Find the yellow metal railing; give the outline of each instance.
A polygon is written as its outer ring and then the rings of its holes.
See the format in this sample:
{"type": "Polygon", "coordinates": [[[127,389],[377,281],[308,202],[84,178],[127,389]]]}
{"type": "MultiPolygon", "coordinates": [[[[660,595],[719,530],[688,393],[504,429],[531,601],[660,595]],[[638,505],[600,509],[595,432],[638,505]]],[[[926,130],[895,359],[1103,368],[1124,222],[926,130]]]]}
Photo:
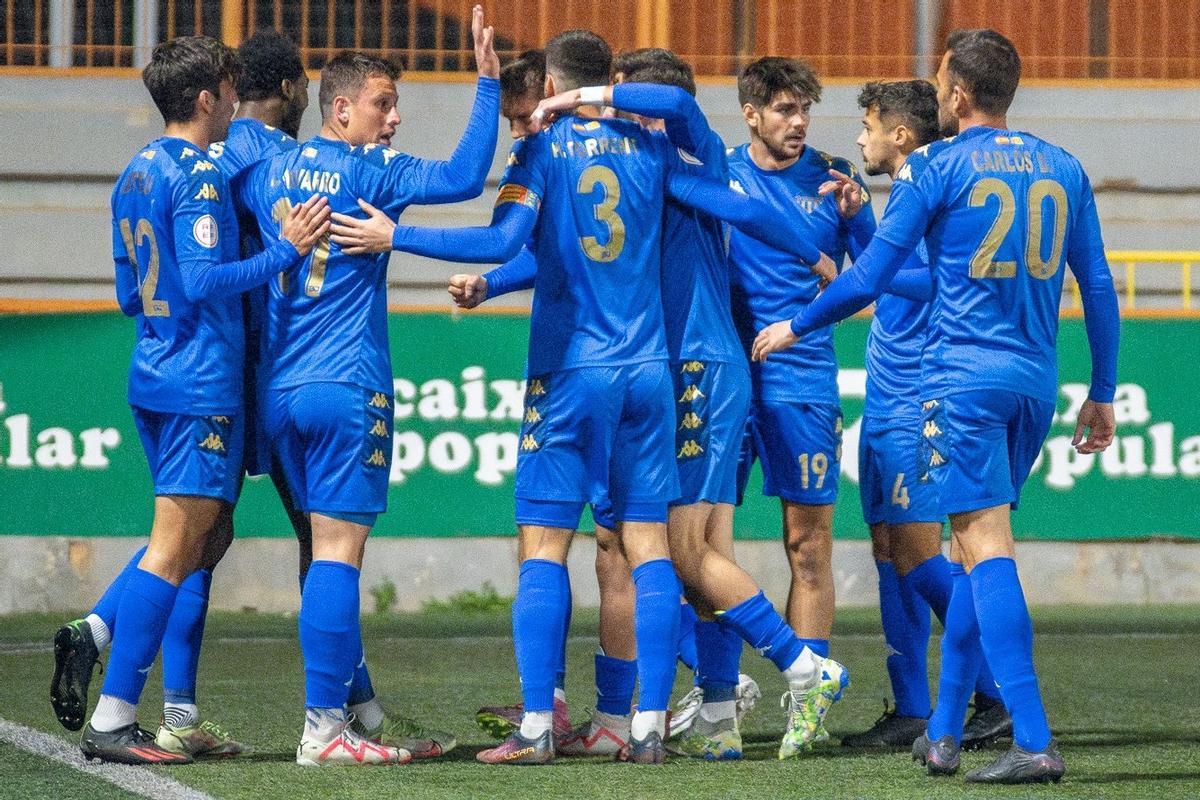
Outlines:
{"type": "MultiPolygon", "coordinates": [[[[1200,251],[1114,250],[1107,253],[1109,264],[1113,269],[1116,286],[1124,311],[1139,310],[1139,292],[1138,281],[1139,267],[1162,266],[1177,270],[1176,277],[1156,271],[1153,281],[1146,280],[1147,272],[1142,270],[1143,281],[1140,296],[1150,295],[1159,300],[1154,307],[1162,309],[1192,310],[1192,274],[1193,266],[1200,263],[1200,251]],[[1178,304],[1171,298],[1178,298],[1178,304]]],[[[1080,289],[1075,279],[1070,279],[1068,289],[1071,299],[1069,309],[1081,309],[1080,289]]]]}

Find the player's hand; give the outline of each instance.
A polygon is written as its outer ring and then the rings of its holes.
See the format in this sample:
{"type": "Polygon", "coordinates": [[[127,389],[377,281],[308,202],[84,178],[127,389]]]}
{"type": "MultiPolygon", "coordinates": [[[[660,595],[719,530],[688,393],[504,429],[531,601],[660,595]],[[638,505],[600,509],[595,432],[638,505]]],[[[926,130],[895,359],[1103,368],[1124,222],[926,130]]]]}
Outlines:
{"type": "Polygon", "coordinates": [[[572,89],[541,100],[530,116],[534,133],[550,126],[562,113],[574,110],[581,104],[580,89],[572,89]]]}
{"type": "Polygon", "coordinates": [[[339,245],[344,253],[351,255],[368,254],[388,252],[392,250],[392,240],[396,225],[385,213],[360,198],[357,203],[368,216],[365,220],[338,213],[331,214],[333,223],[330,227],[332,241],[339,245]]]}
{"type": "Polygon", "coordinates": [[[499,59],[494,48],[494,30],[492,26],[484,26],[483,22],[484,18],[482,5],[475,5],[472,10],[472,32],[474,43],[474,49],[478,75],[481,77],[498,78],[500,70],[499,59]]]}
{"type": "Polygon", "coordinates": [[[1114,408],[1111,403],[1098,403],[1088,399],[1083,404],[1079,412],[1077,424],[1072,443],[1080,454],[1103,452],[1112,442],[1115,434],[1115,419],[1114,408]]]}
{"type": "Polygon", "coordinates": [[[843,218],[848,219],[852,218],[862,209],[864,202],[862,186],[847,175],[837,170],[829,169],[832,180],[825,181],[818,189],[818,194],[822,196],[833,193],[837,202],[839,213],[843,218]]]}
{"type": "Polygon", "coordinates": [[[284,220],[281,229],[281,237],[291,242],[301,256],[306,256],[321,238],[329,232],[330,224],[330,210],[328,200],[324,195],[314,194],[302,204],[293,206],[284,220]]]}
{"type": "Polygon", "coordinates": [[[810,267],[811,271],[818,276],[819,281],[818,286],[822,290],[828,286],[838,275],[837,267],[835,263],[829,256],[822,252],[819,261],[810,267]]]}
{"type": "Polygon", "coordinates": [[[486,278],[480,275],[466,274],[455,274],[450,277],[448,291],[456,305],[460,308],[467,309],[475,308],[487,299],[488,285],[486,278]]]}
{"type": "Polygon", "coordinates": [[[783,320],[770,325],[760,331],[753,342],[751,353],[751,361],[763,362],[769,354],[784,350],[795,344],[800,339],[791,331],[791,320],[783,320]]]}

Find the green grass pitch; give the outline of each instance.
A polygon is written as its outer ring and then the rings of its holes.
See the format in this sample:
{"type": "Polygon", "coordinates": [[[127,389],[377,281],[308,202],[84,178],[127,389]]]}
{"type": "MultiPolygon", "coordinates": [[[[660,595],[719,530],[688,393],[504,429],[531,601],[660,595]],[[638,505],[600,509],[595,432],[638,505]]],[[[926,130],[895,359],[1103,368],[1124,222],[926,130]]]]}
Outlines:
{"type": "MultiPolygon", "coordinates": [[[[412,615],[364,616],[364,634],[375,684],[381,698],[402,711],[459,735],[460,748],[441,761],[394,768],[303,770],[292,763],[302,721],[303,679],[293,617],[250,614],[211,615],[198,686],[202,710],[255,749],[248,758],[161,770],[182,783],[218,798],[494,798],[508,800],[567,798],[1057,798],[1200,798],[1200,609],[1191,606],[1151,608],[1035,608],[1037,661],[1052,723],[1068,764],[1067,778],[1057,787],[972,787],[953,779],[930,779],[902,753],[860,755],[829,745],[800,760],[779,763],[774,757],[784,715],[775,702],[784,686],[771,664],[747,650],[742,667],[758,680],[765,696],[745,721],[746,759],[739,763],[710,764],[676,758],[660,769],[567,758],[545,768],[486,767],[473,762],[474,753],[491,741],[473,725],[473,712],[479,705],[513,701],[517,695],[507,612],[442,610],[412,615]]],[[[47,698],[53,655],[32,645],[48,643],[60,617],[24,615],[0,619],[0,717],[75,741],[55,720],[47,698]]],[[[832,649],[851,669],[852,686],[827,719],[833,737],[865,728],[880,714],[888,691],[877,612],[866,609],[839,612],[832,649]]],[[[0,798],[114,798],[135,796],[62,765],[0,743],[0,798]]],[[[592,655],[596,647],[596,613],[577,611],[569,651],[568,690],[574,717],[581,720],[592,701],[592,655]]],[[[139,715],[145,725],[157,722],[159,678],[154,670],[139,715]]],[[[996,755],[996,751],[964,755],[964,770],[975,767],[996,755]]],[[[680,671],[676,694],[687,689],[687,677],[680,671]]],[[[936,669],[936,639],[931,650],[931,670],[936,669]]],[[[98,673],[92,691],[93,703],[102,678],[98,673]]]]}

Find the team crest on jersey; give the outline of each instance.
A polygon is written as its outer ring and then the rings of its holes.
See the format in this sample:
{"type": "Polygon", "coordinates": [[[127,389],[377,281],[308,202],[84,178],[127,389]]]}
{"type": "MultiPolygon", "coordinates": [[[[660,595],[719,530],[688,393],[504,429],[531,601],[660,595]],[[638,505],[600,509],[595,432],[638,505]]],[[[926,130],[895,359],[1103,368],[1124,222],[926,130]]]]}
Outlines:
{"type": "Polygon", "coordinates": [[[693,385],[686,388],[678,400],[679,403],[689,403],[701,398],[706,397],[697,386],[693,385]]]}
{"type": "Polygon", "coordinates": [[[694,360],[683,363],[680,370],[681,373],[697,373],[703,371],[705,368],[704,362],[694,360]]]}
{"type": "Polygon", "coordinates": [[[703,420],[699,415],[694,412],[688,412],[681,420],[679,428],[681,430],[695,430],[703,425],[703,420]]]}
{"type": "Polygon", "coordinates": [[[799,207],[809,214],[815,212],[822,202],[822,198],[803,195],[798,195],[793,199],[799,207]]]}
{"type": "Polygon", "coordinates": [[[704,449],[694,440],[687,440],[680,449],[677,454],[677,459],[693,458],[704,453],[704,449]]]}
{"type": "Polygon", "coordinates": [[[531,434],[527,434],[522,438],[521,445],[521,451],[528,452],[536,451],[539,447],[538,443],[531,434]]]}
{"type": "Polygon", "coordinates": [[[206,214],[196,220],[193,226],[193,236],[196,242],[202,246],[211,249],[217,246],[219,238],[217,222],[212,215],[206,214]]]}

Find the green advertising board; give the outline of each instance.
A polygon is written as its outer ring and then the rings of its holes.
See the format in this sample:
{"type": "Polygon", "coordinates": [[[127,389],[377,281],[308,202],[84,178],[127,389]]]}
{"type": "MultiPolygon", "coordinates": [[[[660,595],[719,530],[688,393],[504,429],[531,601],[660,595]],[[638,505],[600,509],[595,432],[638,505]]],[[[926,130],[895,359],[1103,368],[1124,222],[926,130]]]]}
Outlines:
{"type": "MultiPolygon", "coordinates": [[[[125,399],[126,374],[134,325],[116,312],[0,316],[0,535],[139,536],[148,533],[152,503],[147,467],[125,399]]],[[[1062,321],[1059,343],[1061,391],[1055,422],[1013,521],[1019,538],[1077,540],[1176,536],[1200,539],[1200,413],[1195,399],[1200,358],[1200,320],[1125,320],[1122,332],[1120,379],[1116,404],[1118,441],[1103,455],[1081,456],[1070,445],[1075,417],[1086,394],[1091,365],[1082,321],[1062,321]]],[[[513,533],[513,482],[523,395],[522,374],[528,327],[525,316],[394,313],[390,329],[395,375],[395,431],[388,512],[381,517],[374,533],[386,536],[504,536],[513,533]]],[[[836,339],[846,426],[840,497],[836,507],[835,534],[841,538],[866,538],[857,495],[857,439],[865,378],[862,366],[868,320],[854,319],[837,326],[836,339]]],[[[239,535],[288,536],[292,534],[268,479],[248,479],[236,517],[239,535]]],[[[779,503],[758,493],[762,478],[755,474],[736,522],[739,538],[778,538],[779,503]]]]}

